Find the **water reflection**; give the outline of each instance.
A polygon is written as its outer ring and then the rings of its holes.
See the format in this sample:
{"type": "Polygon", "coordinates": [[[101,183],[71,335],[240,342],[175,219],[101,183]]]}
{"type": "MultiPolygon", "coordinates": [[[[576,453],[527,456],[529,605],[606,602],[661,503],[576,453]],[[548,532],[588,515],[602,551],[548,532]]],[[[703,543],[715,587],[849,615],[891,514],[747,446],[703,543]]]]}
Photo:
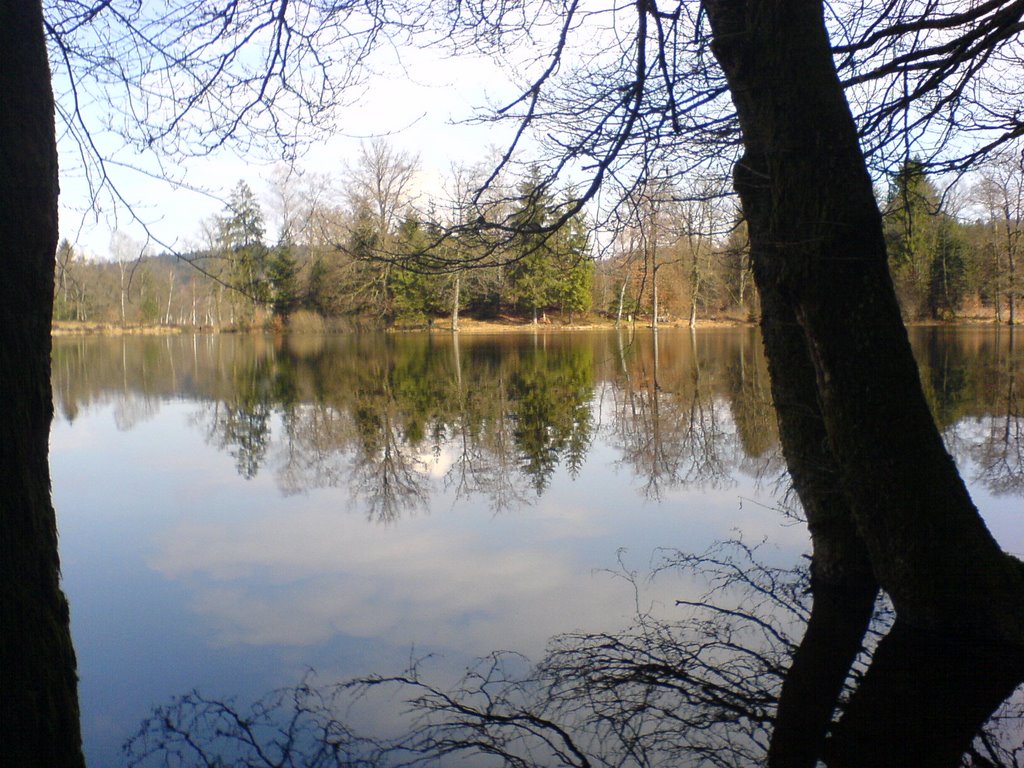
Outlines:
{"type": "MultiPolygon", "coordinates": [[[[70,421],[91,403],[115,401],[118,428],[127,429],[156,412],[162,399],[186,397],[202,404],[193,421],[212,444],[232,455],[239,475],[253,479],[271,463],[279,489],[290,494],[326,487],[347,487],[376,520],[394,520],[404,512],[423,508],[435,479],[461,496],[482,495],[498,510],[544,494],[558,465],[574,477],[587,458],[597,430],[604,430],[621,454],[621,461],[646,495],[655,498],[677,486],[727,487],[736,473],[774,478],[782,471],[763,355],[754,331],[695,334],[600,334],[528,337],[379,336],[258,338],[216,337],[57,340],[54,371],[58,411],[70,421]]],[[[959,463],[972,465],[976,480],[996,494],[1024,494],[1024,349],[1008,333],[919,329],[914,341],[934,412],[959,463]]]]}
{"type": "MultiPolygon", "coordinates": [[[[756,644],[750,657],[769,660],[774,677],[732,672],[721,654],[700,650],[706,687],[727,714],[726,677],[777,685],[803,621],[785,609],[761,624],[717,625],[705,606],[684,628],[643,613],[632,630],[612,631],[622,615],[608,588],[587,576],[596,565],[582,543],[604,526],[606,551],[628,544],[625,530],[644,529],[651,547],[701,539],[700,526],[742,527],[752,540],[776,520],[770,512],[736,510],[736,497],[785,478],[758,335],[744,330],[701,333],[537,335],[512,337],[382,336],[261,338],[215,337],[56,340],[54,351],[55,402],[69,429],[56,430],[60,440],[89,440],[100,415],[140,439],[196,444],[171,433],[170,421],[189,411],[189,437],[201,437],[241,479],[228,486],[193,473],[171,482],[166,463],[144,479],[135,454],[127,457],[147,495],[115,522],[160,520],[159,536],[124,538],[145,543],[145,569],[156,592],[168,584],[186,586],[190,602],[172,619],[182,626],[204,620],[202,632],[179,641],[183,646],[304,648],[292,668],[350,652],[353,638],[407,652],[409,639],[449,648],[518,648],[576,625],[588,632],[569,636],[580,653],[603,659],[586,638],[639,653],[637,642],[662,638],[665,670],[686,667],[680,653],[702,648],[688,633],[722,629],[714,648],[723,649],[742,635],[768,630],[786,639],[781,652],[756,644]],[[495,510],[525,508],[467,532],[453,514],[423,518],[440,504],[471,498],[495,510]],[[314,494],[315,489],[342,489],[360,512],[373,520],[404,523],[385,531],[338,512],[337,494],[314,494]],[[642,518],[635,495],[620,492],[628,484],[651,504],[665,498],[670,519],[642,518]],[[199,499],[196,514],[181,514],[176,493],[199,499]]],[[[1022,494],[1021,346],[1004,333],[928,329],[915,334],[924,380],[949,445],[977,489],[1012,497],[1022,494]]],[[[671,733],[673,704],[614,721],[639,733],[671,733]]],[[[773,688],[741,725],[756,747],[769,722],[773,688]]],[[[692,695],[656,675],[623,701],[692,695]]],[[[527,668],[528,676],[499,681],[509,697],[535,692],[541,672],[527,668]]],[[[132,548],[103,550],[103,566],[141,557],[132,548]]],[[[608,701],[576,698],[576,716],[607,711],[608,701]]],[[[706,596],[674,586],[658,595],[703,604],[706,596]]],[[[153,460],[187,463],[191,457],[170,451],[153,460]]],[[[194,680],[187,676],[160,692],[185,690],[194,680]]],[[[78,496],[91,493],[86,483],[63,485],[78,496]]],[[[805,546],[800,527],[793,527],[794,551],[805,546]]],[[[567,672],[557,679],[583,697],[567,672]]],[[[94,509],[81,517],[96,532],[94,509]]],[[[678,734],[649,749],[670,749],[678,734]]],[[[615,669],[611,658],[588,673],[615,669]]],[[[730,596],[718,618],[738,605],[730,596]]],[[[774,586],[790,584],[776,572],[774,586]]],[[[392,661],[368,669],[395,669],[392,661]]]]}
{"type": "MultiPolygon", "coordinates": [[[[543,659],[534,665],[516,653],[497,651],[477,661],[455,685],[443,686],[433,681],[430,660],[414,660],[405,672],[324,684],[312,672],[297,686],[273,691],[251,705],[211,698],[194,691],[157,708],[125,746],[130,765],[199,764],[225,766],[301,765],[354,766],[440,765],[453,756],[471,765],[588,767],[597,765],[696,766],[816,765],[821,745],[807,744],[805,760],[774,759],[782,717],[799,718],[801,712],[778,712],[780,691],[801,640],[820,607],[811,603],[807,568],[777,568],[760,561],[758,550],[735,541],[719,544],[700,554],[668,553],[657,570],[689,573],[712,587],[698,599],[679,602],[685,616],[669,622],[638,611],[630,628],[612,633],[566,633],[553,638],[543,659]],[[400,729],[353,728],[361,708],[379,711],[398,705],[389,722],[400,729]]],[[[930,748],[906,754],[865,754],[864,743],[821,742],[836,765],[955,765],[1015,768],[1023,758],[1024,689],[1005,703],[980,732],[964,702],[929,697],[945,688],[948,665],[933,670],[934,690],[915,690],[909,709],[875,704],[874,717],[887,719],[892,730],[908,736],[908,729],[924,729],[930,748]]],[[[907,633],[894,626],[891,607],[881,603],[838,701],[839,733],[856,705],[866,676],[873,674],[896,636],[907,633]]],[[[645,589],[634,573],[623,573],[640,595],[645,589]]],[[[818,652],[833,653],[827,636],[819,636],[818,652]]],[[[788,706],[815,708],[819,703],[789,701],[788,706]]],[[[909,641],[918,653],[922,643],[909,641]]]]}
{"type": "Polygon", "coordinates": [[[270,456],[278,486],[287,494],[340,485],[366,501],[371,514],[384,521],[424,505],[433,478],[462,496],[485,495],[497,510],[543,494],[558,465],[574,477],[585,462],[597,429],[607,430],[621,451],[623,463],[651,497],[680,484],[729,485],[731,473],[741,465],[749,468],[774,452],[773,421],[767,408],[763,363],[755,336],[747,333],[672,340],[604,335],[579,337],[501,338],[402,337],[294,338],[277,341],[224,338],[142,340],[127,351],[120,342],[100,339],[57,346],[58,408],[70,418],[89,403],[119,396],[157,405],[160,397],[185,396],[203,404],[194,421],[211,443],[232,455],[240,475],[250,479],[266,469],[270,456]],[[88,391],[75,391],[83,382],[68,373],[89,370],[88,391]],[[274,416],[280,418],[280,431],[273,435],[274,416]],[[145,357],[147,366],[126,356],[145,357]],[[153,369],[162,363],[164,380],[153,369]]]}

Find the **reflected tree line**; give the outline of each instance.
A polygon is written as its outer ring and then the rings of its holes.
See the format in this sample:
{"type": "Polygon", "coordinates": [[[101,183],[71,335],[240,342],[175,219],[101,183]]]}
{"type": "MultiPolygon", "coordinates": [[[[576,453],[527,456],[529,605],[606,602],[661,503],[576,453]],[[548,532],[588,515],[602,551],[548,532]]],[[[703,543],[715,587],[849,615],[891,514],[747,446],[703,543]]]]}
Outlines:
{"type": "MultiPolygon", "coordinates": [[[[383,335],[259,337],[184,337],[58,340],[54,349],[54,386],[58,412],[72,423],[82,408],[113,402],[118,428],[126,429],[155,413],[163,399],[186,397],[201,404],[192,419],[210,443],[232,455],[238,473],[246,479],[271,470],[284,494],[328,487],[348,488],[372,518],[387,521],[424,506],[439,484],[458,498],[481,496],[499,510],[542,496],[559,466],[575,479],[598,435],[617,451],[619,463],[647,497],[656,498],[673,487],[728,487],[738,472],[773,483],[784,475],[763,352],[755,330],[698,333],[620,333],[479,337],[436,335],[383,335]]],[[[1024,494],[1024,345],[1010,333],[918,329],[916,347],[926,388],[950,449],[961,462],[969,461],[977,481],[995,493],[1024,494]]]]}

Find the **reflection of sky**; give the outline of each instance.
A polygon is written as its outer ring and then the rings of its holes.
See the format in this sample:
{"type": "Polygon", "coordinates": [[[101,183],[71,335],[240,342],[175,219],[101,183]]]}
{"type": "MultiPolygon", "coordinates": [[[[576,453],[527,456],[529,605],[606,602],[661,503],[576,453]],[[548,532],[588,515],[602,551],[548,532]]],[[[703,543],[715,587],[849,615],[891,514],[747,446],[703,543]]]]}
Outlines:
{"type": "Polygon", "coordinates": [[[971,446],[981,445],[994,425],[989,419],[966,419],[947,431],[946,441],[954,441],[965,449],[954,451],[961,472],[971,489],[973,501],[982,513],[992,534],[1004,550],[1024,559],[1024,519],[1021,496],[1011,493],[993,493],[981,480],[985,474],[976,456],[972,456],[971,446]]]}
{"type": "MultiPolygon", "coordinates": [[[[452,457],[427,460],[424,471],[436,492],[428,507],[387,525],[368,522],[364,508],[342,487],[283,496],[268,465],[251,481],[238,477],[233,457],[205,443],[202,430],[190,423],[196,403],[163,402],[127,432],[118,430],[117,402],[83,412],[72,425],[56,421],[51,439],[54,495],[60,523],[63,566],[80,666],[83,721],[90,764],[117,764],[119,746],[154,705],[196,687],[212,695],[236,695],[244,701],[277,686],[295,683],[309,666],[320,670],[321,678],[400,670],[411,654],[438,653],[455,668],[493,649],[517,650],[537,658],[551,635],[570,630],[616,629],[627,624],[635,608],[632,586],[613,575],[620,547],[627,567],[643,573],[653,564],[660,546],[698,552],[715,540],[740,535],[749,543],[768,538],[773,548],[762,558],[785,566],[796,562],[806,543],[806,532],[771,509],[772,499],[745,475],[714,489],[670,488],[658,502],[642,495],[615,447],[598,437],[575,481],[560,470],[537,503],[494,513],[485,499],[455,500],[441,479],[452,457]]],[[[1024,550],[1018,498],[993,496],[974,490],[1000,542],[1012,552],[1024,550]]],[[[701,585],[663,579],[643,586],[642,606],[671,616],[674,598],[696,596],[701,585]]]]}
{"type": "MultiPolygon", "coordinates": [[[[771,512],[739,502],[754,489],[739,487],[705,494],[675,490],[660,504],[638,496],[612,448],[596,443],[575,482],[558,472],[539,502],[494,514],[480,498],[457,501],[443,490],[439,469],[426,468],[437,494],[428,508],[387,525],[371,523],[346,489],[324,489],[284,497],[269,470],[246,482],[237,475],[232,457],[204,443],[202,431],[188,424],[196,404],[166,401],[131,431],[117,431],[113,404],[83,412],[73,425],[55,422],[51,443],[55,500],[59,515],[65,583],[71,601],[80,668],[84,728],[92,764],[115,762],[119,745],[152,706],[196,686],[211,693],[251,696],[297,680],[308,665],[336,675],[399,671],[412,653],[439,653],[458,665],[494,649],[514,649],[538,657],[550,635],[576,629],[613,629],[627,625],[635,606],[632,586],[607,571],[616,569],[619,547],[628,567],[645,572],[659,546],[699,550],[740,527],[751,541],[767,534],[789,546],[786,562],[793,562],[805,539],[799,528],[782,528],[771,512]]],[[[665,579],[645,588],[644,600],[667,612],[676,598],[695,588],[665,579]]],[[[441,471],[451,459],[439,457],[441,471]]]]}

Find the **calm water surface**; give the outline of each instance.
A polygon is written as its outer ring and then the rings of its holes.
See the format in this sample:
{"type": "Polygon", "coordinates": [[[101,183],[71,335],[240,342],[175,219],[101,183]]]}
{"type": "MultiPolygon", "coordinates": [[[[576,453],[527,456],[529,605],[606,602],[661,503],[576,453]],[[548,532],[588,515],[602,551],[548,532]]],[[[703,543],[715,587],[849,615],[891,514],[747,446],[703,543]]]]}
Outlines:
{"type": "MultiPolygon", "coordinates": [[[[403,669],[410,659],[432,654],[436,674],[461,670],[474,658],[500,648],[539,657],[551,636],[568,631],[616,631],[641,609],[671,619],[677,598],[698,598],[705,588],[698,580],[667,576],[645,584],[640,599],[622,571],[645,572],[659,561],[661,548],[698,552],[725,538],[761,543],[760,559],[787,567],[799,562],[809,543],[789,506],[759,336],[749,329],[685,333],[594,333],[494,336],[199,337],[55,339],[54,350],[55,419],[51,441],[53,488],[61,535],[61,557],[79,663],[85,745],[90,766],[119,765],[121,745],[154,706],[196,687],[211,696],[245,700],[298,681],[310,668],[326,680],[403,669]]],[[[933,410],[991,528],[1005,549],[1024,554],[1024,343],[989,329],[916,329],[912,336],[933,410]]]]}

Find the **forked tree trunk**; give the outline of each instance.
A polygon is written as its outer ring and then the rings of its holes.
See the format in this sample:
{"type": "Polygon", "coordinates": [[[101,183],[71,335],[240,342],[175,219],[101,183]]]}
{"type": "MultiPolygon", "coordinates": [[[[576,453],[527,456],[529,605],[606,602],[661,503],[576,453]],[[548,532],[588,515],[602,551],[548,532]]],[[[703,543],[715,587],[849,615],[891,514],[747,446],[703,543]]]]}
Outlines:
{"type": "Polygon", "coordinates": [[[83,766],[78,718],[76,664],[70,637],[68,605],[60,588],[56,525],[50,494],[48,443],[52,409],[50,374],[50,330],[57,231],[57,163],[52,96],[40,0],[0,0],[0,230],[4,244],[4,276],[0,283],[0,467],[0,764],[7,766],[83,766]]]}
{"type": "MultiPolygon", "coordinates": [[[[856,530],[862,540],[873,572],[896,606],[899,625],[951,644],[982,643],[990,663],[974,665],[978,675],[970,681],[988,697],[971,716],[996,705],[1024,675],[1024,567],[1001,551],[981,520],[945,447],[925,400],[888,270],[880,217],[853,120],[833,64],[820,0],[708,0],[705,5],[713,31],[713,51],[723,67],[737,111],[746,152],[734,175],[749,226],[754,274],[763,301],[762,322],[787,458],[805,456],[790,465],[812,529],[816,569],[834,557],[826,554],[856,530]],[[800,464],[834,466],[838,499],[831,509],[838,533],[830,533],[795,475],[800,464]],[[787,411],[801,411],[820,424],[820,439],[813,443],[814,430],[786,430],[787,411]]],[[[833,765],[863,764],[906,764],[908,751],[925,750],[936,723],[922,724],[905,712],[900,727],[863,715],[852,705],[841,747],[831,755],[833,765]]],[[[923,690],[912,677],[899,680],[904,703],[923,690]]]]}

